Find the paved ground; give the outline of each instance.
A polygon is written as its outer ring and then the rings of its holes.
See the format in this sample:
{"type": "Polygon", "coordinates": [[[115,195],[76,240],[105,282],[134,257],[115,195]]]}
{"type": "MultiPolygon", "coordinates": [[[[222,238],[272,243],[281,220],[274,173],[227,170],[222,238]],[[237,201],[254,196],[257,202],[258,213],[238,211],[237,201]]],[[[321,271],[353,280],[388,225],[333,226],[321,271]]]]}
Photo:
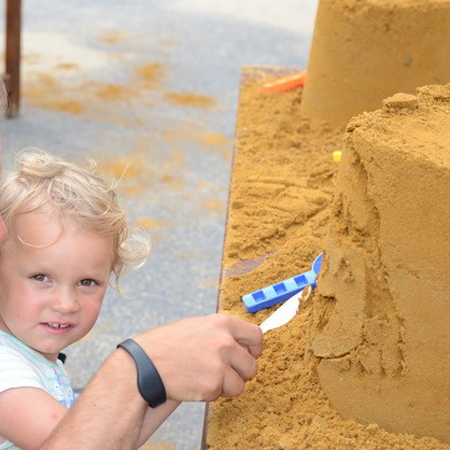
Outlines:
{"type": "MultiPolygon", "coordinates": [[[[220,265],[240,73],[243,65],[277,66],[305,68],[317,0],[258,0],[215,2],[205,0],[127,1],[50,0],[45,2],[29,1],[24,4],[23,63],[23,100],[20,118],[1,124],[6,167],[16,151],[28,146],[37,146],[62,155],[87,155],[102,161],[108,171],[119,177],[128,166],[120,187],[132,222],[150,230],[153,244],[152,254],[144,267],[124,279],[123,286],[132,297],[126,300],[110,290],[97,326],[88,337],[68,350],[68,368],[75,388],[81,390],[102,361],[121,339],[158,325],[187,316],[215,312],[220,265]]],[[[197,449],[201,439],[203,404],[184,404],[150,441],[147,448],[197,449]]]]}

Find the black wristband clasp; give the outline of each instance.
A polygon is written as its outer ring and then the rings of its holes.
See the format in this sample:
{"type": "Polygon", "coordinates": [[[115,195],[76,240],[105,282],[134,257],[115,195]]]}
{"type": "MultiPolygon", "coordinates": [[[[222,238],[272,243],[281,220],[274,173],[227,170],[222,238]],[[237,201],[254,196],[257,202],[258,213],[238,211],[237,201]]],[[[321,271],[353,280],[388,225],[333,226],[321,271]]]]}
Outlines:
{"type": "Polygon", "coordinates": [[[148,403],[150,407],[154,408],[163,403],[167,400],[166,390],[162,380],[156,368],[151,360],[139,344],[132,339],[127,339],[116,346],[118,348],[122,348],[132,357],[136,365],[138,389],[143,399],[148,403]]]}

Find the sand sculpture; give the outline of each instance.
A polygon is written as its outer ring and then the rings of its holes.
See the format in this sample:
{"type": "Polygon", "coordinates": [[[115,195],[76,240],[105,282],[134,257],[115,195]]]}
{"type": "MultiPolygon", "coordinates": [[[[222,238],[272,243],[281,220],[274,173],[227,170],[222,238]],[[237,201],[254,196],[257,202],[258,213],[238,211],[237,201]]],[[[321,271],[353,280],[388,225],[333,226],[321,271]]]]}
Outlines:
{"type": "Polygon", "coordinates": [[[450,372],[450,335],[447,331],[450,314],[450,288],[448,255],[450,249],[449,214],[445,200],[450,188],[450,88],[434,86],[420,89],[417,96],[413,95],[418,85],[450,83],[450,66],[447,59],[450,49],[450,0],[320,0],[301,108],[302,114],[315,119],[323,119],[335,125],[345,125],[353,115],[380,108],[382,99],[399,92],[406,92],[386,99],[382,110],[353,119],[348,128],[346,155],[341,165],[326,248],[327,258],[319,291],[335,306],[328,310],[328,323],[319,325],[319,332],[312,345],[315,355],[322,359],[318,370],[321,383],[331,402],[345,418],[353,418],[366,423],[375,422],[392,431],[432,436],[450,443],[450,382],[446,381],[450,372]]]}
{"type": "MultiPolygon", "coordinates": [[[[308,269],[315,256],[325,248],[335,190],[335,174],[341,164],[345,171],[347,155],[341,163],[334,163],[331,157],[332,151],[341,147],[343,130],[325,128],[322,124],[302,118],[300,112],[302,90],[293,90],[278,96],[269,96],[261,92],[261,80],[255,76],[242,85],[237,126],[237,149],[233,174],[223,262],[224,269],[219,300],[222,313],[229,313],[260,324],[276,307],[249,315],[239,298],[243,294],[287,278],[308,269]],[[245,265],[246,260],[256,262],[257,267],[245,265]]],[[[322,345],[331,345],[349,335],[328,334],[328,342],[323,334],[338,308],[338,301],[319,295],[317,289],[289,324],[267,333],[257,375],[247,386],[244,394],[235,398],[217,400],[213,405],[208,420],[207,448],[211,450],[240,449],[269,449],[298,450],[315,449],[338,450],[349,449],[382,450],[450,450],[450,445],[431,437],[420,437],[423,427],[406,434],[389,432],[375,420],[370,423],[359,415],[355,421],[334,402],[333,393],[323,378],[322,364],[337,362],[345,368],[352,353],[342,358],[316,357],[312,351],[322,338],[322,345]]],[[[417,146],[437,142],[436,147],[445,142],[445,137],[437,126],[439,114],[445,114],[446,102],[431,97],[446,97],[446,89],[437,88],[428,100],[430,107],[422,109],[423,93],[417,103],[418,109],[401,109],[401,105],[414,107],[416,99],[406,96],[397,97],[387,105],[383,117],[390,115],[394,121],[405,120],[403,132],[398,128],[397,142],[407,141],[411,130],[428,130],[430,140],[423,135],[417,146]],[[438,106],[437,115],[430,113],[438,106]]],[[[441,374],[433,375],[432,364],[426,365],[430,377],[419,389],[436,394],[436,402],[442,400],[447,386],[444,379],[449,369],[442,363],[441,374]],[[444,382],[438,387],[440,375],[444,382]]],[[[388,338],[394,336],[396,317],[390,311],[388,298],[377,305],[389,317],[393,316],[394,330],[382,329],[378,336],[385,336],[383,357],[395,368],[396,353],[387,351],[403,343],[394,340],[391,348],[388,338]]],[[[343,392],[356,404],[360,401],[369,408],[374,396],[369,392],[354,392],[350,383],[342,383],[343,392]]],[[[446,209],[445,200],[436,196],[433,204],[415,200],[417,208],[411,218],[435,208],[437,216],[446,209]]],[[[404,347],[405,373],[410,370],[409,343],[411,321],[405,321],[404,347]]],[[[405,157],[411,184],[415,185],[420,174],[411,165],[420,158],[412,153],[405,157]]],[[[438,296],[443,286],[433,291],[435,297],[423,299],[424,321],[432,320],[426,303],[443,302],[438,296]]],[[[436,270],[428,253],[423,255],[417,270],[436,270]]],[[[436,335],[443,337],[443,318],[433,323],[436,335]]],[[[434,180],[420,196],[439,193],[434,187],[438,180],[434,180]]],[[[420,238],[428,242],[433,239],[425,230],[433,230],[424,221],[424,231],[420,238]]],[[[430,176],[437,173],[431,167],[439,166],[437,153],[435,158],[431,157],[430,176]]],[[[374,378],[367,378],[367,386],[378,389],[374,378]]],[[[394,226],[405,226],[401,216],[394,226]]],[[[448,180],[440,175],[443,190],[448,180]]],[[[339,276],[348,277],[349,273],[342,269],[339,276]]],[[[349,135],[356,136],[359,131],[356,127],[349,135]]],[[[430,423],[429,410],[423,421],[430,423]]],[[[448,267],[442,264],[438,270],[448,271],[448,267]]],[[[439,263],[445,263],[441,253],[439,263]]],[[[338,371],[336,381],[343,375],[338,371]]],[[[375,345],[371,349],[380,354],[375,345]]],[[[411,406],[417,400],[411,397],[411,406]]],[[[381,340],[374,334],[375,342],[381,340]]],[[[394,392],[395,381],[391,379],[394,392]]]]}
{"type": "Polygon", "coordinates": [[[450,208],[446,205],[450,192],[450,83],[450,26],[450,0],[320,0],[304,91],[277,98],[260,94],[258,85],[244,86],[240,104],[237,163],[234,168],[224,261],[225,271],[243,260],[265,261],[247,274],[225,276],[222,286],[221,309],[260,323],[265,312],[250,317],[236,300],[240,295],[299,273],[298,261],[310,262],[325,247],[325,256],[318,289],[292,322],[267,338],[265,351],[259,361],[261,369],[242,397],[216,401],[210,420],[208,443],[213,448],[273,448],[302,450],[308,448],[389,450],[393,449],[444,450],[450,449],[450,208]],[[331,154],[341,142],[342,130],[349,123],[335,192],[331,154]],[[309,201],[312,195],[322,195],[319,203],[309,201]],[[311,214],[306,210],[314,204],[320,208],[311,214]]]}
{"type": "Polygon", "coordinates": [[[450,53],[450,0],[320,0],[317,15],[308,65],[308,80],[305,86],[301,111],[304,116],[315,119],[323,119],[334,125],[346,125],[350,118],[365,111],[372,111],[380,107],[382,99],[400,92],[414,93],[417,87],[429,84],[445,84],[450,82],[450,65],[447,58],[450,53]]]}
{"type": "Polygon", "coordinates": [[[450,213],[448,201],[450,189],[450,85],[418,88],[418,95],[398,94],[385,100],[382,109],[356,117],[349,123],[343,159],[340,165],[326,246],[326,258],[318,291],[332,305],[312,344],[313,353],[321,359],[318,370],[321,385],[331,403],[344,418],[353,418],[364,423],[378,423],[389,431],[431,436],[450,443],[450,213]]]}

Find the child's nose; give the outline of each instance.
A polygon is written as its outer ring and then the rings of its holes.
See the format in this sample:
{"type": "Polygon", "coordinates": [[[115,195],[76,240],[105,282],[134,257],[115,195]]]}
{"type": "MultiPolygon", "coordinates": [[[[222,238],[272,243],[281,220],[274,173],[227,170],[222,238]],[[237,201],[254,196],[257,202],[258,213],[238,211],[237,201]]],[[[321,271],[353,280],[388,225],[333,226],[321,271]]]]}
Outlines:
{"type": "Polygon", "coordinates": [[[51,303],[51,309],[58,312],[66,314],[75,312],[79,310],[79,305],[76,293],[70,289],[60,289],[59,291],[51,303]]]}

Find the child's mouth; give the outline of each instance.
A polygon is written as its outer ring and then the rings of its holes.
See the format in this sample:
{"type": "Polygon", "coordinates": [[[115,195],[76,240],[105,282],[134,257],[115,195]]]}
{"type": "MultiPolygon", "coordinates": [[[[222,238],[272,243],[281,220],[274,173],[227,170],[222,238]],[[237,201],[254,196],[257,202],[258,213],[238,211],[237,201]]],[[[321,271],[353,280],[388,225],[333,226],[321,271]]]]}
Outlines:
{"type": "Polygon", "coordinates": [[[59,334],[64,334],[64,333],[69,331],[74,325],[70,323],[69,323],[47,322],[46,323],[42,323],[42,324],[49,332],[59,334]]]}
{"type": "Polygon", "coordinates": [[[70,327],[70,324],[66,324],[52,323],[47,323],[46,325],[52,328],[58,329],[59,328],[66,328],[70,327]]]}

